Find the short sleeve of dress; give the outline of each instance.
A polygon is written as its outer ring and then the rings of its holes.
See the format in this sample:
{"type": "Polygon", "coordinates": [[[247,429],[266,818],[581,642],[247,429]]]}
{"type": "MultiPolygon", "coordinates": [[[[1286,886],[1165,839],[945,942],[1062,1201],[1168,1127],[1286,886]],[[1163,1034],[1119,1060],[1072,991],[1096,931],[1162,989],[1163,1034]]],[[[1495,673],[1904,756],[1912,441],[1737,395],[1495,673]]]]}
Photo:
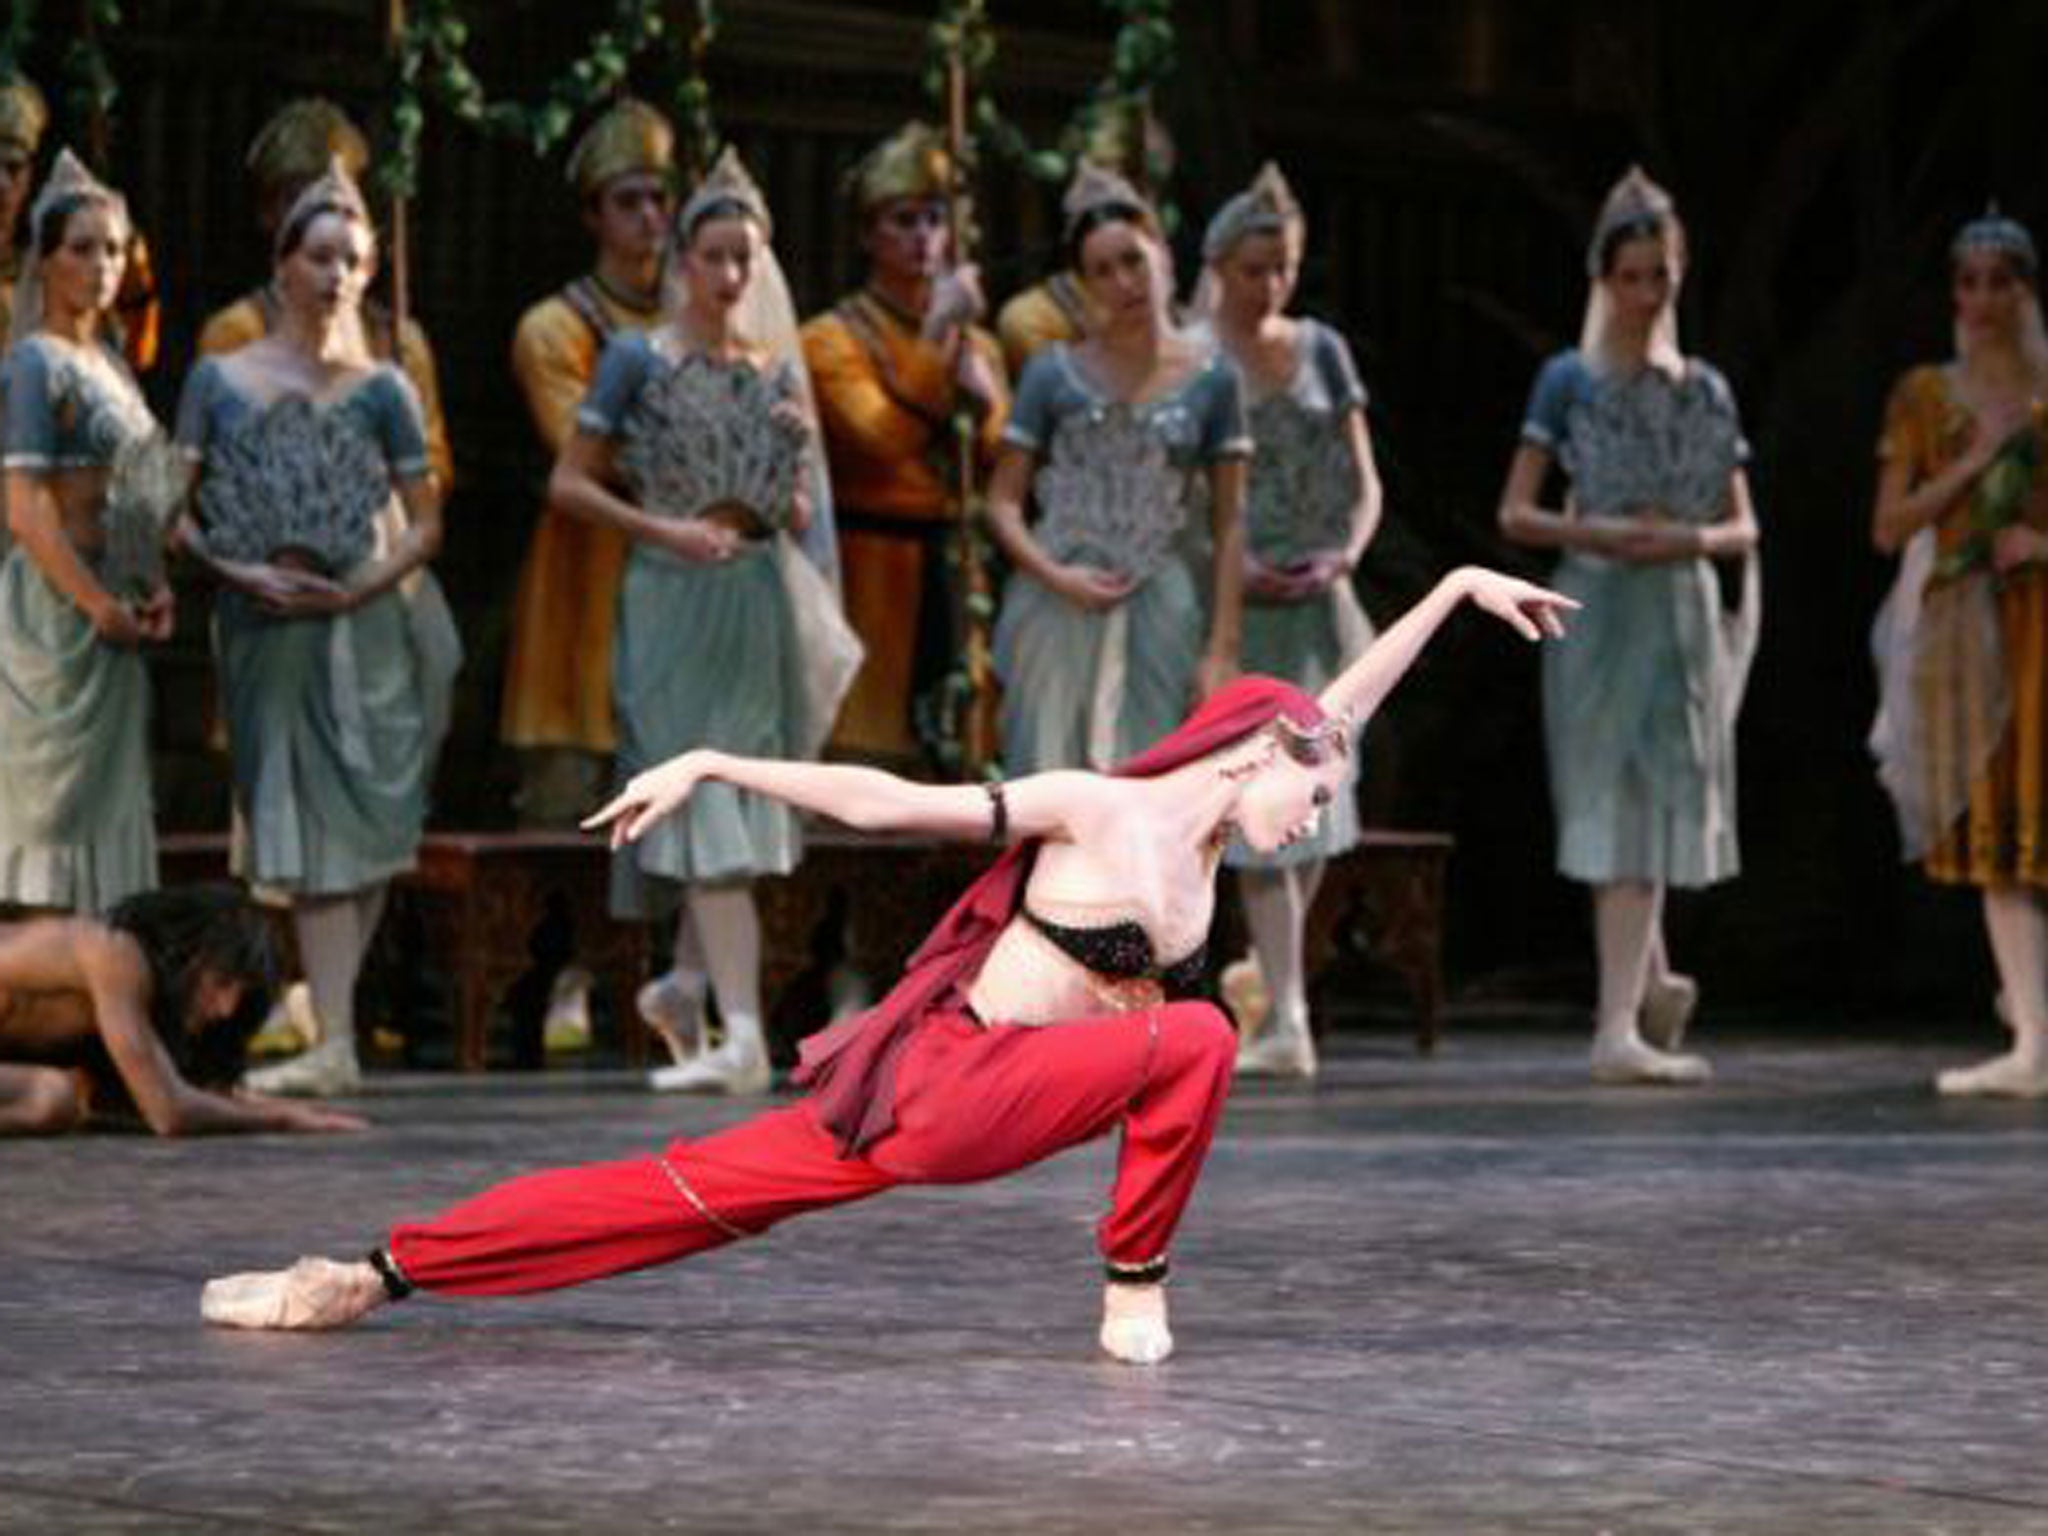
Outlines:
{"type": "Polygon", "coordinates": [[[626,416],[643,385],[649,355],[647,339],[637,332],[619,332],[608,341],[602,354],[592,383],[576,413],[577,428],[594,437],[613,438],[621,434],[626,416]]]}
{"type": "Polygon", "coordinates": [[[1249,458],[1254,446],[1248,423],[1242,379],[1236,367],[1219,358],[1212,362],[1201,386],[1204,391],[1200,456],[1203,462],[1212,463],[1231,458],[1249,458]]]}
{"type": "Polygon", "coordinates": [[[1354,409],[1362,409],[1368,404],[1368,393],[1356,368],[1350,348],[1342,335],[1328,326],[1317,324],[1312,335],[1312,357],[1335,415],[1343,415],[1354,409]]]}
{"type": "Polygon", "coordinates": [[[1751,446],[1741,426],[1740,412],[1731,387],[1723,374],[1709,364],[1694,359],[1692,366],[1698,370],[1706,388],[1719,407],[1726,412],[1734,428],[1734,447],[1737,464],[1747,465],[1751,457],[1751,446]]]}
{"type": "Polygon", "coordinates": [[[409,378],[395,366],[386,366],[377,401],[376,430],[394,480],[413,480],[431,474],[424,409],[419,394],[409,378]]]}
{"type": "Polygon", "coordinates": [[[1567,351],[1555,355],[1546,362],[1538,373],[1525,414],[1520,435],[1523,442],[1555,454],[1569,435],[1569,413],[1583,374],[1583,365],[1575,351],[1567,351]]]}
{"type": "Polygon", "coordinates": [[[219,367],[213,356],[202,356],[187,375],[181,392],[174,424],[173,441],[188,459],[196,461],[204,457],[209,435],[212,396],[219,367]]]}
{"type": "Polygon", "coordinates": [[[9,469],[46,470],[53,467],[57,453],[57,429],[48,358],[42,345],[27,341],[11,350],[0,373],[0,385],[5,391],[4,437],[4,466],[9,469]]]}
{"type": "Polygon", "coordinates": [[[1905,463],[1916,473],[1927,460],[1928,377],[1925,369],[1915,368],[1902,376],[1893,386],[1886,404],[1883,427],[1877,446],[1877,455],[1881,461],[1905,463]]]}
{"type": "Polygon", "coordinates": [[[1054,425],[1054,401],[1058,390],[1063,344],[1056,343],[1040,350],[1026,362],[1002,437],[1003,442],[1037,453],[1043,450],[1050,438],[1054,425]]]}

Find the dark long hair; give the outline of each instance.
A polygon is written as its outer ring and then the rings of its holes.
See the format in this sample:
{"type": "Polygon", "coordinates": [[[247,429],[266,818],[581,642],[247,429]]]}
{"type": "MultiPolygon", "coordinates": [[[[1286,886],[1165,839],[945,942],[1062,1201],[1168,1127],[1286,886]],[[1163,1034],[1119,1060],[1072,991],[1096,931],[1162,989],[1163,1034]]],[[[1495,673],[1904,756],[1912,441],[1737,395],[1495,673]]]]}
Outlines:
{"type": "Polygon", "coordinates": [[[151,972],[150,1021],[184,1078],[196,1086],[223,1089],[232,1086],[244,1069],[247,1043],[266,1015],[277,986],[281,963],[271,925],[239,887],[219,882],[138,894],[123,900],[104,916],[108,926],[133,938],[141,948],[151,972]],[[193,1031],[187,1027],[193,993],[204,975],[242,983],[241,1003],[232,1017],[193,1031]]]}

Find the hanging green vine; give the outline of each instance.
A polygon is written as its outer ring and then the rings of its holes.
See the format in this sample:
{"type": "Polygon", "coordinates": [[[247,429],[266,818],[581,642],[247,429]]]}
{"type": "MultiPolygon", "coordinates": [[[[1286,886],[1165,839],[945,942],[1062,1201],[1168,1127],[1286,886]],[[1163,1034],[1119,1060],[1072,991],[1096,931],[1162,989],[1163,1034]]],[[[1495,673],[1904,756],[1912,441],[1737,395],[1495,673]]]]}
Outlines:
{"type": "MultiPolygon", "coordinates": [[[[1103,0],[1123,20],[1112,44],[1110,71],[1076,110],[1050,149],[1034,146],[1025,132],[1002,113],[987,83],[997,45],[984,0],[945,0],[928,36],[923,85],[935,102],[944,103],[950,62],[957,53],[968,80],[970,132],[977,146],[1020,166],[1035,179],[1058,184],[1070,177],[1101,120],[1112,113],[1147,113],[1153,108],[1154,95],[1177,66],[1177,44],[1172,19],[1173,0],[1103,0]]],[[[1153,145],[1146,144],[1148,184],[1162,187],[1169,167],[1155,161],[1153,145]]]]}
{"type": "Polygon", "coordinates": [[[0,34],[0,76],[19,73],[21,69],[20,61],[33,35],[35,16],[38,7],[37,0],[11,0],[5,31],[0,34]]]}
{"type": "Polygon", "coordinates": [[[713,0],[612,0],[609,22],[591,35],[584,51],[555,79],[537,105],[490,100],[466,58],[471,33],[454,0],[416,0],[397,40],[391,120],[392,146],[379,168],[379,180],[393,196],[411,196],[416,190],[419,142],[429,101],[482,131],[524,142],[538,155],[554,149],[583,114],[622,93],[636,61],[667,39],[681,78],[675,102],[686,165],[707,166],[718,146],[702,62],[718,27],[713,0]],[[680,13],[673,24],[666,12],[680,13]]]}

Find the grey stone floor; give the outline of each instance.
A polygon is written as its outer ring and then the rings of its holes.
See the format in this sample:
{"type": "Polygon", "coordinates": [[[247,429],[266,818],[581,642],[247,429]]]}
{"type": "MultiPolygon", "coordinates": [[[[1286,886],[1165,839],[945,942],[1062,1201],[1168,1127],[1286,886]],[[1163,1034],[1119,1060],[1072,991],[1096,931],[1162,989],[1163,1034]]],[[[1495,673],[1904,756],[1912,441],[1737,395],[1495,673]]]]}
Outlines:
{"type": "Polygon", "coordinates": [[[1575,1036],[1499,1031],[1455,1036],[1435,1062],[1372,1039],[1348,1043],[1316,1090],[1240,1087],[1177,1253],[1175,1360],[1147,1373],[1096,1358],[1091,1225],[1109,1165],[1106,1145],[978,1189],[898,1192],[689,1264],[541,1298],[485,1303],[413,1302],[343,1336],[243,1336],[202,1328],[195,1300],[206,1275],[314,1252],[356,1253],[382,1229],[517,1169],[620,1155],[725,1121],[739,1110],[642,1096],[620,1078],[390,1079],[363,1102],[379,1128],[364,1138],[161,1143],[122,1136],[0,1146],[0,1530],[13,1531],[1487,1531],[2048,1532],[2048,1106],[1941,1103],[1924,1084],[1967,1050],[1752,1035],[1717,1048],[1720,1082],[1701,1094],[1595,1089],[1582,1082],[1575,1036]]]}

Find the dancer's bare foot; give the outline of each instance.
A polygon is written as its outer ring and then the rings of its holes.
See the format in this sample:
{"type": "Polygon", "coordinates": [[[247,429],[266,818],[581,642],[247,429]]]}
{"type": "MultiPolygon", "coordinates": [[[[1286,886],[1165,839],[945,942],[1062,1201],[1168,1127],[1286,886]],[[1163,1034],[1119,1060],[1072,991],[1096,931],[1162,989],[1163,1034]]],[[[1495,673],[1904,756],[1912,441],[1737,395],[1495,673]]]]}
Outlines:
{"type": "Polygon", "coordinates": [[[1640,1034],[1647,1044],[1662,1051],[1676,1051],[1683,1043],[1687,1029],[1698,1003],[1699,989],[1693,978],[1675,973],[1647,985],[1639,1017],[1640,1034]]]}
{"type": "Polygon", "coordinates": [[[1936,1080],[1938,1092],[1945,1096],[1983,1096],[2034,1099],[2048,1096],[2048,1061],[2038,1052],[2024,1052],[2016,1049],[1969,1067],[1945,1070],[1939,1073],[1936,1080]]]}
{"type": "Polygon", "coordinates": [[[1712,1069],[1705,1059],[1693,1054],[1662,1051],[1637,1039],[1596,1039],[1591,1054],[1591,1074],[1595,1082],[1606,1084],[1647,1084],[1680,1086],[1703,1084],[1711,1079],[1712,1069]]]}
{"type": "Polygon", "coordinates": [[[210,1280],[202,1290],[201,1309],[204,1320],[218,1326],[252,1329],[307,1331],[337,1329],[354,1323],[388,1299],[387,1287],[369,1262],[342,1263],[318,1257],[305,1257],[286,1270],[237,1274],[210,1280]]]}
{"type": "Polygon", "coordinates": [[[1105,1285],[1103,1320],[1099,1336],[1100,1345],[1106,1353],[1125,1364],[1152,1365],[1168,1359],[1174,1347],[1168,1323],[1164,1282],[1140,1285],[1113,1283],[1105,1285]]]}

